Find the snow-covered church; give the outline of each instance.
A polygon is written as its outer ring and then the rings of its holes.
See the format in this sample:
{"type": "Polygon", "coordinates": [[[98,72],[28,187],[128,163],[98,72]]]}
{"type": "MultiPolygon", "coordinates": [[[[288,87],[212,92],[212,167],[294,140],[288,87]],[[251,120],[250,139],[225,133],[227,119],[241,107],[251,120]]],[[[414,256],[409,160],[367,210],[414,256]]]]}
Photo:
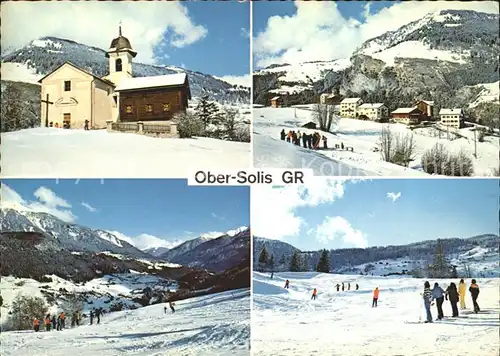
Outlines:
{"type": "Polygon", "coordinates": [[[103,77],[99,77],[69,62],[64,63],[40,79],[41,87],[41,126],[55,126],[67,128],[82,128],[87,120],[90,128],[106,128],[106,121],[123,122],[153,121],[157,123],[169,123],[175,113],[186,110],[191,96],[187,74],[183,73],[146,77],[133,77],[133,59],[137,54],[133,49],[128,39],[122,35],[121,25],[118,36],[112,40],[109,48],[106,53],[109,65],[109,74],[103,77]]]}

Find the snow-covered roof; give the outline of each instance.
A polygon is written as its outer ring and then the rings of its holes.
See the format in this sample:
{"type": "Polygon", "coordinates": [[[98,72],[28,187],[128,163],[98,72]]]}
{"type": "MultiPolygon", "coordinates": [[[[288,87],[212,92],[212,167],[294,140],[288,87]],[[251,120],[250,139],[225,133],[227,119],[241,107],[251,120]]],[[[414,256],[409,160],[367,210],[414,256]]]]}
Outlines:
{"type": "Polygon", "coordinates": [[[409,113],[417,109],[416,107],[407,107],[403,108],[399,108],[391,112],[394,114],[398,114],[409,113]]]}
{"type": "Polygon", "coordinates": [[[362,99],[360,98],[346,98],[342,100],[341,103],[355,103],[362,99]]]}
{"type": "Polygon", "coordinates": [[[434,105],[434,101],[425,100],[421,100],[418,102],[423,102],[430,106],[433,106],[434,105]]]}
{"type": "Polygon", "coordinates": [[[115,91],[120,91],[137,89],[157,87],[174,86],[183,85],[187,79],[186,73],[178,73],[172,74],[158,76],[138,77],[133,78],[129,78],[122,80],[116,88],[115,91]]]}
{"type": "Polygon", "coordinates": [[[272,98],[270,99],[272,100],[277,100],[281,98],[280,96],[276,96],[272,98]]]}
{"type": "Polygon", "coordinates": [[[360,109],[376,109],[381,108],[379,107],[386,105],[382,103],[365,103],[359,106],[360,109]]]}
{"type": "Polygon", "coordinates": [[[439,115],[461,115],[462,113],[462,109],[458,109],[457,108],[453,109],[441,109],[439,113],[439,115]]]}

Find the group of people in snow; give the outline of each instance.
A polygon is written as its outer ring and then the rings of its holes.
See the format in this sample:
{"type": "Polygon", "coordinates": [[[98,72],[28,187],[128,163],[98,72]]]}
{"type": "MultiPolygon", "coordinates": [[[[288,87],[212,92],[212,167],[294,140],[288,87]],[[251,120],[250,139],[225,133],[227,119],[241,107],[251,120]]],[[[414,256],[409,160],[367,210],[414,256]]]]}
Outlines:
{"type": "MultiPolygon", "coordinates": [[[[55,123],[51,121],[49,124],[49,127],[52,127],[59,128],[60,126],[58,122],[55,123]]],[[[84,130],[89,130],[89,120],[86,119],[84,123],[84,130]]],[[[70,124],[68,123],[63,123],[62,126],[63,128],[68,129],[70,128],[70,124]]]]}
{"type": "Polygon", "coordinates": [[[304,148],[319,150],[320,146],[320,142],[323,141],[323,150],[328,148],[326,136],[322,135],[317,132],[312,133],[314,134],[309,134],[305,132],[301,133],[299,129],[296,133],[294,130],[290,130],[287,134],[283,128],[280,134],[280,139],[287,142],[292,143],[300,147],[301,141],[304,148]]]}
{"type": "MultiPolygon", "coordinates": [[[[45,331],[49,331],[53,330],[60,331],[66,328],[66,315],[64,311],[57,314],[50,315],[50,313],[45,316],[45,318],[39,318],[35,317],[33,323],[33,327],[35,332],[39,332],[42,325],[45,327],[45,331]]],[[[74,311],[71,316],[71,327],[80,326],[82,319],[82,315],[81,311],[74,311]]],[[[97,324],[101,323],[100,322],[100,318],[103,313],[102,308],[97,308],[90,311],[90,323],[92,326],[94,318],[97,318],[97,324]]]]}
{"type": "MultiPolygon", "coordinates": [[[[315,287],[312,292],[311,299],[312,300],[316,300],[317,296],[317,290],[315,287]]],[[[284,288],[287,289],[289,289],[290,283],[291,282],[287,279],[286,279],[284,288]]],[[[350,290],[351,286],[350,283],[351,282],[347,283],[347,290],[350,290]]],[[[343,281],[342,283],[342,291],[346,290],[345,289],[345,285],[343,281]]],[[[340,289],[340,284],[337,284],[336,286],[338,292],[340,289]]],[[[356,282],[355,287],[356,290],[360,289],[359,288],[359,286],[356,282]]]]}
{"type": "MultiPolygon", "coordinates": [[[[452,317],[458,317],[459,315],[457,304],[460,302],[460,309],[466,309],[465,302],[465,297],[467,288],[463,278],[461,279],[458,285],[458,290],[455,283],[451,282],[449,286],[444,291],[436,281],[432,289],[430,288],[430,284],[427,280],[424,284],[424,290],[422,294],[424,300],[424,304],[426,312],[426,323],[431,323],[433,322],[431,310],[431,306],[436,302],[437,312],[437,320],[443,319],[444,315],[442,307],[444,300],[449,300],[452,310],[452,317]]],[[[468,289],[473,303],[474,312],[477,313],[481,310],[477,302],[479,291],[479,287],[475,279],[471,279],[471,284],[468,289]]]]}

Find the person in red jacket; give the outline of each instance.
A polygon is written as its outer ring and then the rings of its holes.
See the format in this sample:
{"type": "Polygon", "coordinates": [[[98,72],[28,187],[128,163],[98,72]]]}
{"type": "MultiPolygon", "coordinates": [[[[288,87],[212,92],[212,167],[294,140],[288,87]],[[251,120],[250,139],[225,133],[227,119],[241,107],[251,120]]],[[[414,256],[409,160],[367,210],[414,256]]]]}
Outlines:
{"type": "Polygon", "coordinates": [[[317,295],[317,290],[318,289],[314,288],[312,293],[311,300],[315,300],[317,295]]]}
{"type": "Polygon", "coordinates": [[[379,296],[379,289],[380,288],[376,287],[373,293],[373,296],[372,307],[377,307],[377,304],[379,296]]]}

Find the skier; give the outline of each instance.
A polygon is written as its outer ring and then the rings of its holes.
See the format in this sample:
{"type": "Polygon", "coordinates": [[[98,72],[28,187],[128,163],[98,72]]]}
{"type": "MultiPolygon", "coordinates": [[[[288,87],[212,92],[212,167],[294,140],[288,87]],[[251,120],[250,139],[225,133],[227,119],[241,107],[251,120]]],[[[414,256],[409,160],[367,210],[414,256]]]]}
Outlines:
{"type": "Polygon", "coordinates": [[[272,272],[270,278],[273,279],[274,272],[272,272]]]}
{"type": "Polygon", "coordinates": [[[464,279],[461,279],[459,284],[458,289],[460,300],[460,309],[466,309],[465,299],[466,289],[466,285],[464,281],[464,279]]]}
{"type": "Polygon", "coordinates": [[[314,288],[312,293],[311,300],[315,300],[316,298],[317,292],[316,288],[314,288]]]}
{"type": "Polygon", "coordinates": [[[349,291],[350,289],[350,281],[348,284],[347,290],[349,291]]]}
{"type": "Polygon", "coordinates": [[[437,312],[438,314],[437,320],[442,320],[444,316],[442,308],[442,305],[444,301],[444,297],[445,291],[441,288],[437,282],[436,282],[432,290],[432,296],[436,301],[437,312]]]}
{"type": "Polygon", "coordinates": [[[431,309],[430,310],[432,299],[433,299],[432,294],[432,292],[430,288],[430,283],[427,281],[425,281],[424,286],[424,290],[422,294],[424,300],[424,304],[426,312],[426,316],[427,320],[426,319],[425,323],[431,323],[433,322],[432,318],[431,309]]]}
{"type": "Polygon", "coordinates": [[[357,283],[356,285],[356,290],[360,289],[359,288],[359,285],[357,283]]]}
{"type": "Polygon", "coordinates": [[[292,131],[290,130],[287,135],[287,137],[286,142],[290,143],[291,141],[292,135],[292,131]]]}
{"type": "Polygon", "coordinates": [[[309,135],[307,133],[303,133],[302,137],[303,147],[306,148],[307,148],[307,144],[309,139],[309,135]]]}
{"type": "Polygon", "coordinates": [[[379,289],[377,286],[373,292],[373,296],[372,307],[377,307],[378,303],[379,293],[379,289]]]}
{"type": "Polygon", "coordinates": [[[71,323],[71,327],[74,328],[76,324],[76,313],[75,310],[72,314],[71,323]]]}
{"type": "Polygon", "coordinates": [[[445,298],[450,301],[451,306],[452,310],[452,316],[454,317],[458,317],[459,315],[458,311],[457,304],[459,300],[459,293],[457,292],[457,288],[455,284],[452,281],[446,290],[445,298]]]}
{"type": "Polygon", "coordinates": [[[51,324],[50,315],[47,315],[46,319],[45,317],[45,325],[46,331],[50,331],[51,327],[51,324]]]}
{"type": "Polygon", "coordinates": [[[472,299],[474,308],[474,312],[477,313],[480,311],[480,308],[477,302],[477,299],[480,291],[475,279],[472,279],[470,288],[469,289],[472,299]]]}
{"type": "Polygon", "coordinates": [[[175,311],[174,306],[176,306],[174,305],[176,304],[171,301],[169,301],[169,306],[173,314],[175,311]]]}
{"type": "Polygon", "coordinates": [[[342,290],[343,292],[345,288],[344,287],[344,282],[342,282],[342,290]]]}
{"type": "Polygon", "coordinates": [[[95,315],[97,319],[97,324],[100,324],[100,319],[102,312],[101,308],[98,308],[97,310],[96,308],[95,315]]]}
{"type": "Polygon", "coordinates": [[[280,134],[280,136],[281,140],[282,140],[284,141],[286,137],[286,134],[284,129],[283,128],[280,134]]]}
{"type": "Polygon", "coordinates": [[[57,330],[57,322],[55,314],[54,314],[51,320],[52,324],[52,330],[57,330]]]}
{"type": "Polygon", "coordinates": [[[167,312],[167,308],[168,307],[164,306],[164,314],[168,313],[167,312]]]}
{"type": "Polygon", "coordinates": [[[33,327],[34,325],[34,331],[37,332],[39,331],[39,322],[38,318],[34,318],[33,327]]]}
{"type": "Polygon", "coordinates": [[[289,289],[289,281],[288,278],[285,282],[285,286],[284,287],[285,289],[289,289]]]}
{"type": "Polygon", "coordinates": [[[338,293],[340,286],[341,285],[337,283],[336,288],[338,293]]]}
{"type": "Polygon", "coordinates": [[[322,136],[323,146],[324,149],[327,149],[328,148],[327,143],[327,138],[324,136],[322,136]]]}
{"type": "Polygon", "coordinates": [[[56,330],[58,331],[62,330],[62,326],[61,315],[59,314],[57,318],[57,323],[56,330]]]}
{"type": "Polygon", "coordinates": [[[62,311],[60,315],[61,321],[61,331],[64,327],[65,329],[65,313],[63,312],[62,311]]]}

